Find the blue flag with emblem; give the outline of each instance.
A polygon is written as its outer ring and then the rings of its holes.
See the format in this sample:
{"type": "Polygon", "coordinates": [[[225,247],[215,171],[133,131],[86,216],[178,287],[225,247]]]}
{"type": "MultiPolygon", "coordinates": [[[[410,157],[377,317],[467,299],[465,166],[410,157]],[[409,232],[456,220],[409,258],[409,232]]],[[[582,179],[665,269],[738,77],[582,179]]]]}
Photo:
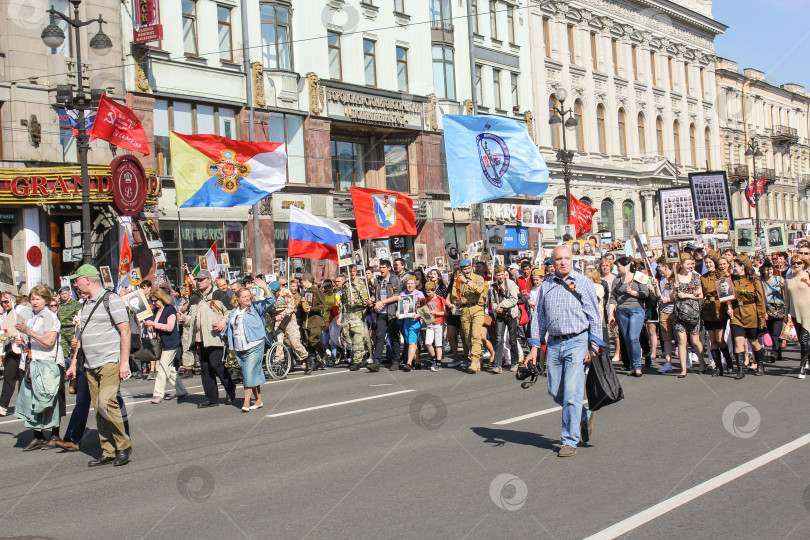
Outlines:
{"type": "Polygon", "coordinates": [[[517,195],[534,195],[540,197],[546,192],[549,180],[549,172],[546,164],[528,133],[526,126],[512,119],[496,116],[445,115],[443,116],[444,138],[451,203],[451,208],[517,195]]]}

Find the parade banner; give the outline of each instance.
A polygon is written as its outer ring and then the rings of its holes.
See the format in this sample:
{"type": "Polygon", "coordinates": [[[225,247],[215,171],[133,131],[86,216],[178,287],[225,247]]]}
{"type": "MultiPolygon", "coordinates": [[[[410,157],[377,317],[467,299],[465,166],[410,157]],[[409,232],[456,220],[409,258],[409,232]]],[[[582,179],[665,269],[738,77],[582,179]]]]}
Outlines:
{"type": "Polygon", "coordinates": [[[690,239],[695,237],[694,223],[695,219],[692,193],[690,187],[678,187],[676,188],[663,188],[658,190],[659,196],[659,212],[661,223],[662,241],[690,239]]]}
{"type": "Polygon", "coordinates": [[[136,151],[145,155],[150,155],[149,140],[139,118],[132,110],[125,106],[117,103],[102,94],[97,111],[96,120],[91,128],[87,133],[92,137],[99,138],[126,150],[136,151]]]}
{"type": "Polygon", "coordinates": [[[404,235],[417,235],[415,215],[413,207],[413,199],[399,192],[365,188],[351,187],[351,194],[355,217],[357,232],[359,240],[404,235]]]}
{"type": "Polygon", "coordinates": [[[688,173],[694,211],[694,220],[724,220],[733,225],[733,220],[728,183],[725,171],[710,171],[710,172],[688,173]]]}
{"type": "Polygon", "coordinates": [[[522,205],[519,209],[521,224],[525,227],[547,229],[556,229],[557,223],[557,208],[554,206],[522,205]]]}
{"type": "Polygon", "coordinates": [[[577,238],[586,232],[592,231],[592,220],[593,216],[598,210],[583,203],[582,203],[572,195],[570,195],[569,214],[569,224],[575,225],[577,238]]]}

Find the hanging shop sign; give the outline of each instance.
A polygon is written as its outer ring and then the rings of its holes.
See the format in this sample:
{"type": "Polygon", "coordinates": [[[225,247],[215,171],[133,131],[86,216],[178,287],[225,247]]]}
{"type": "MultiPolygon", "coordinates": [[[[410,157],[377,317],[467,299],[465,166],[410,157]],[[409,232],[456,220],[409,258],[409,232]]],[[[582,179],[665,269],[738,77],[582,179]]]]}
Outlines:
{"type": "MultiPolygon", "coordinates": [[[[82,203],[81,173],[79,165],[66,167],[42,168],[0,168],[0,205],[39,204],[82,203]]],[[[113,181],[110,167],[89,166],[90,203],[113,203],[113,181]]],[[[145,189],[146,203],[155,204],[160,194],[160,183],[154,170],[145,171],[145,189]]]]}
{"type": "Polygon", "coordinates": [[[326,88],[325,94],[328,113],[329,117],[347,119],[353,122],[376,124],[415,129],[422,129],[424,114],[424,101],[412,101],[377,95],[355,92],[333,88],[326,88]]]}
{"type": "Polygon", "coordinates": [[[113,159],[110,166],[112,178],[113,200],[121,215],[126,216],[136,216],[142,209],[146,201],[146,174],[139,160],[134,155],[122,155],[113,159]]]}

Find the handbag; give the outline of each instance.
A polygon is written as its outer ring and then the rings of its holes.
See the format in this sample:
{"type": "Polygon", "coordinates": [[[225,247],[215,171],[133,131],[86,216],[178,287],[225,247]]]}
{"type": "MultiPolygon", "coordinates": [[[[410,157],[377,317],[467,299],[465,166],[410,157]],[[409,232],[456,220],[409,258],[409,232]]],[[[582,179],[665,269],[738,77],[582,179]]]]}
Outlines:
{"type": "Polygon", "coordinates": [[[141,346],[134,354],[135,359],[142,364],[146,362],[158,361],[162,353],[162,345],[157,335],[150,333],[146,327],[140,332],[141,342],[141,346]]]}
{"type": "Polygon", "coordinates": [[[787,319],[784,325],[781,333],[779,339],[782,340],[786,340],[795,342],[799,341],[796,330],[791,317],[787,315],[787,319]]]}
{"type": "Polygon", "coordinates": [[[786,314],[786,309],[785,304],[781,303],[767,303],[766,307],[767,315],[770,319],[779,320],[783,320],[786,314]]]}
{"type": "Polygon", "coordinates": [[[698,324],[700,320],[700,312],[693,305],[688,302],[688,299],[682,299],[676,301],[674,308],[674,313],[675,317],[684,323],[689,326],[694,326],[698,324]]]}
{"type": "Polygon", "coordinates": [[[240,369],[240,365],[233,350],[226,348],[224,355],[225,360],[224,361],[224,367],[229,370],[240,369]]]}

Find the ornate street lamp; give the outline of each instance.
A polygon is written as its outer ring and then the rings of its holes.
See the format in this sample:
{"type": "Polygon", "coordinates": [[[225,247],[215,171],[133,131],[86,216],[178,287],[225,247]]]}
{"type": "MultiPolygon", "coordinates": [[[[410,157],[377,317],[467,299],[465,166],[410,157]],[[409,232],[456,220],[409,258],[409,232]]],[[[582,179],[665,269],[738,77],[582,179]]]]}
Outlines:
{"type": "MultiPolygon", "coordinates": [[[[745,157],[752,157],[752,166],[749,172],[749,182],[750,182],[756,167],[756,158],[764,156],[759,147],[758,141],[752,137],[751,137],[746,146],[745,157]]],[[[756,184],[756,178],[754,178],[754,191],[756,230],[756,241],[758,245],[761,237],[760,221],[759,204],[760,194],[756,184]]],[[[767,180],[765,185],[767,188],[767,180]]],[[[764,193],[765,188],[763,188],[764,193]]]]}
{"type": "Polygon", "coordinates": [[[578,121],[574,116],[574,112],[573,108],[565,108],[564,103],[568,96],[568,92],[562,88],[555,91],[554,96],[559,103],[559,107],[553,106],[552,115],[549,120],[549,124],[553,126],[560,124],[564,124],[565,129],[562,130],[562,148],[557,150],[556,157],[559,162],[562,163],[566,194],[566,205],[569,209],[570,214],[570,165],[573,161],[574,151],[567,150],[566,137],[566,129],[572,129],[578,126],[578,121]]]}

